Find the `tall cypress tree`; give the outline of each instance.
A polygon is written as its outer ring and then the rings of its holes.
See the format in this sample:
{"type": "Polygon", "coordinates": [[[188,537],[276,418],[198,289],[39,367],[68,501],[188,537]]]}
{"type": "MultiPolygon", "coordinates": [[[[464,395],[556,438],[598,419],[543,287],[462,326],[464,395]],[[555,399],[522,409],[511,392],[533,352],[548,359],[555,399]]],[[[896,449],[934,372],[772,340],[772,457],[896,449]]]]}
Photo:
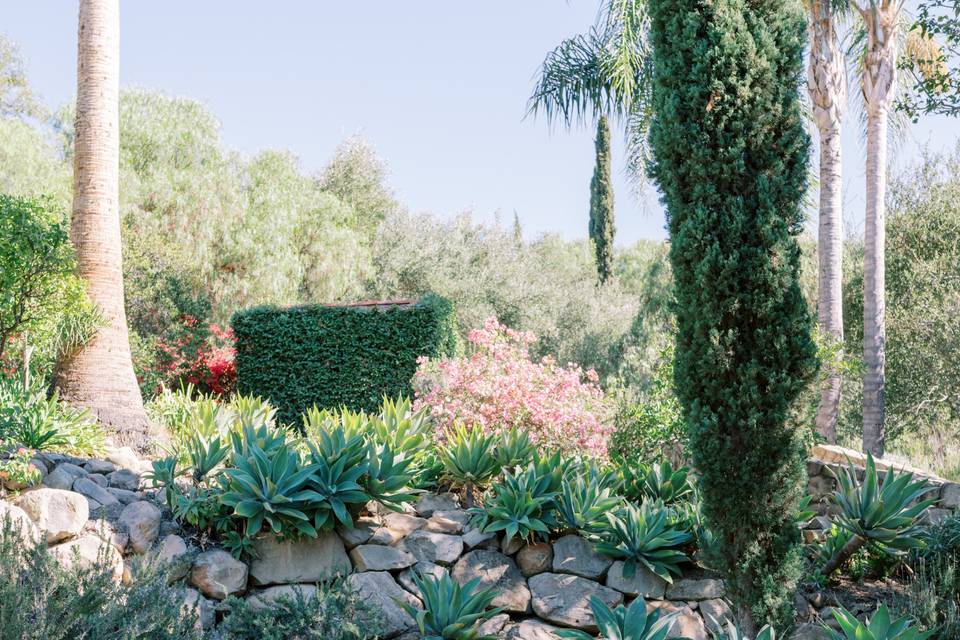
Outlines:
{"type": "Polygon", "coordinates": [[[652,172],[660,187],[668,213],[678,330],[674,380],[690,433],[693,462],[700,472],[705,515],[718,540],[713,560],[723,572],[743,630],[753,637],[760,623],[788,623],[792,609],[792,593],[800,573],[799,533],[794,523],[805,470],[795,399],[814,374],[816,359],[809,315],[798,283],[800,250],[796,241],[804,220],[800,204],[805,190],[808,149],[798,98],[804,38],[804,16],[796,0],[649,0],[654,71],[652,143],[655,161],[652,172]]]}
{"type": "Polygon", "coordinates": [[[611,176],[611,157],[610,130],[606,116],[600,116],[598,120],[595,148],[596,157],[594,171],[590,185],[591,193],[590,203],[589,236],[594,245],[599,283],[603,284],[611,278],[613,273],[614,215],[614,203],[611,176]]]}

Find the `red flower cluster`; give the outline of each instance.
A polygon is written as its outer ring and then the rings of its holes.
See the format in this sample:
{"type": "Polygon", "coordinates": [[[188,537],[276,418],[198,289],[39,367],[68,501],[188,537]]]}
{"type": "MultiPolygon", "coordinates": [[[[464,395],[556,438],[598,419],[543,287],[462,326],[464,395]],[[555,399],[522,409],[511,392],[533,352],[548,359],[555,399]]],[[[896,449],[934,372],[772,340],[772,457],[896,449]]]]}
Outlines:
{"type": "Polygon", "coordinates": [[[236,378],[234,335],[231,328],[222,328],[215,324],[203,325],[190,315],[184,316],[182,326],[174,337],[159,340],[156,344],[157,352],[156,367],[165,385],[175,387],[189,382],[200,392],[220,395],[229,395],[235,390],[236,378]]]}

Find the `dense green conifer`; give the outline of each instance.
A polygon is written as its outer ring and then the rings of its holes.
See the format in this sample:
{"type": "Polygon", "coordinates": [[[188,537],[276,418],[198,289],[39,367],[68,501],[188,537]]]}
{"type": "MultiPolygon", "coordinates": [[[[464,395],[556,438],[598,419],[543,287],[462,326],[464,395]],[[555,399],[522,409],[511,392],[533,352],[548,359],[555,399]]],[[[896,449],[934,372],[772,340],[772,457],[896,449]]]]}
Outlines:
{"type": "Polygon", "coordinates": [[[614,203],[611,176],[611,156],[610,130],[606,116],[601,116],[598,120],[595,148],[596,157],[594,170],[590,187],[591,194],[590,205],[589,236],[593,243],[596,256],[598,279],[601,284],[606,282],[612,277],[614,257],[613,250],[615,229],[614,224],[614,203]]]}

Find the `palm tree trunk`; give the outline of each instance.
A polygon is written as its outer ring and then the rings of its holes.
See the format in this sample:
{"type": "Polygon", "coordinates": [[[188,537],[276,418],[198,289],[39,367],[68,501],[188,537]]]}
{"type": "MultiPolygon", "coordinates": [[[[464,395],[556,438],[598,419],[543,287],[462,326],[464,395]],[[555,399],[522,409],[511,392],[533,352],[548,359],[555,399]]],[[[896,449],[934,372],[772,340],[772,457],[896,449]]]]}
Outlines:
{"type": "Polygon", "coordinates": [[[74,196],[70,235],[77,255],[78,272],[85,281],[88,294],[104,316],[104,324],[87,344],[58,363],[55,383],[65,401],[73,405],[88,408],[99,420],[115,429],[117,443],[141,447],[146,444],[149,425],[132,365],[124,305],[119,207],[119,0],[80,0],[79,15],[76,120],[74,150],[74,196]]]}
{"type": "MultiPolygon", "coordinates": [[[[810,49],[808,73],[808,86],[814,117],[819,131],[820,162],[819,236],[818,241],[819,270],[818,279],[818,322],[821,333],[836,344],[843,343],[842,286],[843,219],[842,214],[841,126],[846,100],[845,60],[835,28],[835,17],[828,0],[813,0],[810,4],[810,49]]],[[[823,382],[816,420],[818,432],[830,443],[836,442],[842,378],[836,369],[831,369],[823,382]]]]}
{"type": "Polygon", "coordinates": [[[900,6],[887,0],[872,5],[861,12],[868,38],[867,49],[862,78],[862,85],[867,111],[866,205],[864,263],[864,359],[863,450],[877,457],[883,457],[885,445],[885,201],[887,154],[888,118],[895,90],[897,55],[896,30],[900,6]]]}

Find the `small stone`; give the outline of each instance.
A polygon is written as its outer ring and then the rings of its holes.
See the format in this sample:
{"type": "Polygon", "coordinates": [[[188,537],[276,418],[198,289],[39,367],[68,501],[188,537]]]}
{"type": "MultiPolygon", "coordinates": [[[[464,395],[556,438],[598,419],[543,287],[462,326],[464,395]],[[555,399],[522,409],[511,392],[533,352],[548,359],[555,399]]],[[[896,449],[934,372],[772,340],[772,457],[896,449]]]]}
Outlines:
{"type": "Polygon", "coordinates": [[[551,570],[553,559],[553,547],[548,543],[534,543],[532,544],[527,544],[519,550],[516,556],[516,561],[519,568],[524,577],[528,577],[551,570]]]}
{"type": "Polygon", "coordinates": [[[158,556],[158,561],[166,566],[169,573],[169,580],[172,582],[177,580],[186,576],[190,568],[190,561],[188,548],[183,538],[177,535],[168,535],[161,540],[158,556]]]}
{"type": "Polygon", "coordinates": [[[124,563],[121,555],[112,545],[93,534],[88,534],[75,539],[49,548],[49,552],[63,567],[69,569],[94,567],[103,558],[115,581],[119,582],[123,576],[124,563]]]}
{"type": "Polygon", "coordinates": [[[64,463],[59,465],[43,479],[43,485],[49,488],[63,490],[70,490],[77,479],[89,474],[82,468],[69,463],[64,463]]]}
{"type": "Polygon", "coordinates": [[[531,605],[537,616],[549,622],[593,632],[597,632],[597,625],[589,604],[591,597],[596,597],[612,608],[622,603],[624,595],[618,591],[605,587],[583,577],[568,574],[544,573],[530,578],[528,582],[531,594],[531,605]]]}
{"type": "Polygon", "coordinates": [[[616,561],[611,566],[608,572],[605,583],[609,587],[632,596],[638,596],[648,599],[664,599],[667,587],[667,582],[642,565],[635,564],[635,570],[631,578],[625,578],[624,573],[627,564],[623,561],[616,561]]]}
{"type": "Polygon", "coordinates": [[[230,595],[241,593],[246,589],[248,575],[248,567],[225,551],[217,549],[201,553],[195,558],[190,576],[191,584],[199,589],[204,595],[221,601],[230,595]]]}
{"type": "Polygon", "coordinates": [[[84,469],[91,474],[101,474],[106,475],[116,470],[116,466],[112,463],[108,461],[102,460],[91,459],[84,465],[84,469]]]}
{"type": "Polygon", "coordinates": [[[396,513],[389,513],[384,517],[382,526],[374,532],[369,541],[370,544],[387,545],[396,543],[414,531],[423,528],[426,524],[426,519],[406,514],[396,513]]]}
{"type": "Polygon", "coordinates": [[[113,472],[107,475],[107,479],[110,487],[134,491],[139,490],[141,478],[140,472],[124,468],[113,472]]]}
{"type": "Polygon", "coordinates": [[[722,580],[709,578],[701,579],[684,578],[675,581],[673,584],[669,585],[666,591],[666,598],[672,600],[701,600],[721,598],[725,595],[725,588],[722,580]]]}
{"type": "Polygon", "coordinates": [[[477,528],[471,528],[466,530],[462,538],[465,545],[468,549],[473,549],[479,547],[484,547],[491,542],[495,545],[496,539],[496,533],[486,533],[481,531],[477,528]]]}
{"type": "Polygon", "coordinates": [[[28,515],[43,533],[49,545],[77,535],[89,518],[89,509],[86,499],[81,495],[74,492],[48,488],[40,488],[23,493],[17,502],[18,506],[28,515]]]}
{"type": "Polygon", "coordinates": [[[496,595],[490,606],[494,607],[503,607],[506,612],[525,613],[529,610],[531,594],[526,582],[513,560],[497,551],[478,549],[465,554],[456,564],[451,571],[451,577],[462,585],[476,578],[480,578],[479,589],[493,588],[496,595]]]}
{"type": "Polygon", "coordinates": [[[515,536],[508,539],[505,535],[500,543],[500,548],[503,553],[509,556],[516,554],[525,543],[521,538],[515,536]]]}
{"type": "Polygon", "coordinates": [[[459,510],[459,497],[452,493],[435,494],[427,493],[421,496],[416,503],[414,508],[418,514],[426,518],[430,517],[437,511],[444,511],[459,510]]]}
{"type": "Polygon", "coordinates": [[[534,619],[527,619],[509,628],[504,636],[505,640],[560,640],[561,636],[558,635],[561,629],[538,620],[534,619]]]}
{"type": "Polygon", "coordinates": [[[345,575],[351,571],[351,565],[342,541],[334,532],[326,532],[313,539],[287,540],[282,541],[271,535],[258,538],[254,543],[254,552],[255,556],[250,565],[250,577],[253,584],[260,585],[319,582],[337,575],[345,575]]]}
{"type": "Polygon", "coordinates": [[[418,562],[412,567],[403,571],[398,575],[397,580],[401,586],[419,598],[421,594],[413,579],[413,573],[416,572],[423,576],[432,576],[438,580],[449,573],[447,568],[431,562],[418,562]]]}
{"type": "Polygon", "coordinates": [[[612,560],[599,554],[595,551],[592,543],[577,535],[566,535],[554,542],[553,569],[554,573],[567,573],[591,579],[599,579],[612,564],[612,560]]]}
{"type": "Polygon", "coordinates": [[[425,527],[426,530],[439,533],[456,534],[462,533],[472,517],[465,511],[457,509],[458,510],[437,511],[429,518],[425,527]]]}
{"type": "Polygon", "coordinates": [[[12,532],[16,533],[26,540],[32,545],[38,544],[41,540],[41,532],[23,509],[10,503],[0,501],[0,526],[2,526],[8,518],[9,519],[12,532]]]}
{"type": "Polygon", "coordinates": [[[197,615],[197,627],[201,630],[208,630],[214,627],[216,612],[213,603],[202,596],[196,589],[186,588],[184,592],[182,611],[194,611],[197,615]]]}
{"type": "Polygon", "coordinates": [[[482,623],[476,628],[477,637],[492,636],[497,636],[511,620],[508,614],[502,613],[491,617],[482,623]]]}
{"type": "Polygon", "coordinates": [[[397,545],[398,549],[407,551],[413,555],[418,562],[428,562],[448,565],[458,560],[463,550],[463,542],[461,536],[430,532],[422,529],[413,532],[405,538],[397,545]]]}
{"type": "Polygon", "coordinates": [[[960,484],[951,482],[943,483],[940,493],[940,502],[939,507],[947,509],[955,509],[960,506],[960,484]]]}
{"type": "Polygon", "coordinates": [[[130,538],[130,545],[135,554],[144,554],[158,537],[161,518],[161,511],[149,501],[139,501],[127,505],[120,514],[119,523],[126,528],[130,538]]]}
{"type": "Polygon", "coordinates": [[[317,592],[317,588],[315,584],[290,584],[288,585],[279,585],[266,588],[249,595],[245,598],[247,603],[256,610],[272,607],[278,599],[285,597],[294,600],[299,596],[305,600],[316,596],[317,592]]]}
{"type": "Polygon", "coordinates": [[[668,634],[667,638],[685,638],[689,640],[708,640],[708,633],[703,620],[693,609],[685,605],[681,606],[667,601],[650,601],[650,606],[660,609],[666,613],[673,613],[677,614],[668,634]]]}
{"type": "Polygon", "coordinates": [[[337,531],[344,543],[347,549],[351,549],[360,544],[363,544],[369,541],[376,529],[380,526],[378,519],[371,517],[359,517],[354,523],[353,528],[340,527],[337,531]]]}
{"type": "Polygon", "coordinates": [[[419,609],[423,608],[421,602],[414,596],[400,587],[388,572],[364,572],[351,574],[347,579],[347,583],[358,595],[362,600],[373,605],[380,613],[380,632],[386,638],[394,637],[417,626],[414,620],[404,609],[398,605],[399,600],[419,609]]]}
{"type": "Polygon", "coordinates": [[[401,548],[367,544],[368,545],[359,545],[350,551],[350,556],[356,570],[361,572],[370,571],[386,571],[403,569],[412,566],[417,562],[417,558],[411,553],[401,548]]]}
{"type": "Polygon", "coordinates": [[[106,477],[104,475],[96,474],[90,474],[85,478],[95,483],[101,487],[106,488],[108,484],[106,477]]]}
{"type": "Polygon", "coordinates": [[[141,499],[141,494],[130,490],[108,487],[107,491],[117,499],[121,504],[126,505],[141,499]]]}
{"type": "Polygon", "coordinates": [[[88,497],[105,506],[118,504],[118,500],[104,488],[87,477],[76,479],[73,486],[74,491],[88,497]]]}

